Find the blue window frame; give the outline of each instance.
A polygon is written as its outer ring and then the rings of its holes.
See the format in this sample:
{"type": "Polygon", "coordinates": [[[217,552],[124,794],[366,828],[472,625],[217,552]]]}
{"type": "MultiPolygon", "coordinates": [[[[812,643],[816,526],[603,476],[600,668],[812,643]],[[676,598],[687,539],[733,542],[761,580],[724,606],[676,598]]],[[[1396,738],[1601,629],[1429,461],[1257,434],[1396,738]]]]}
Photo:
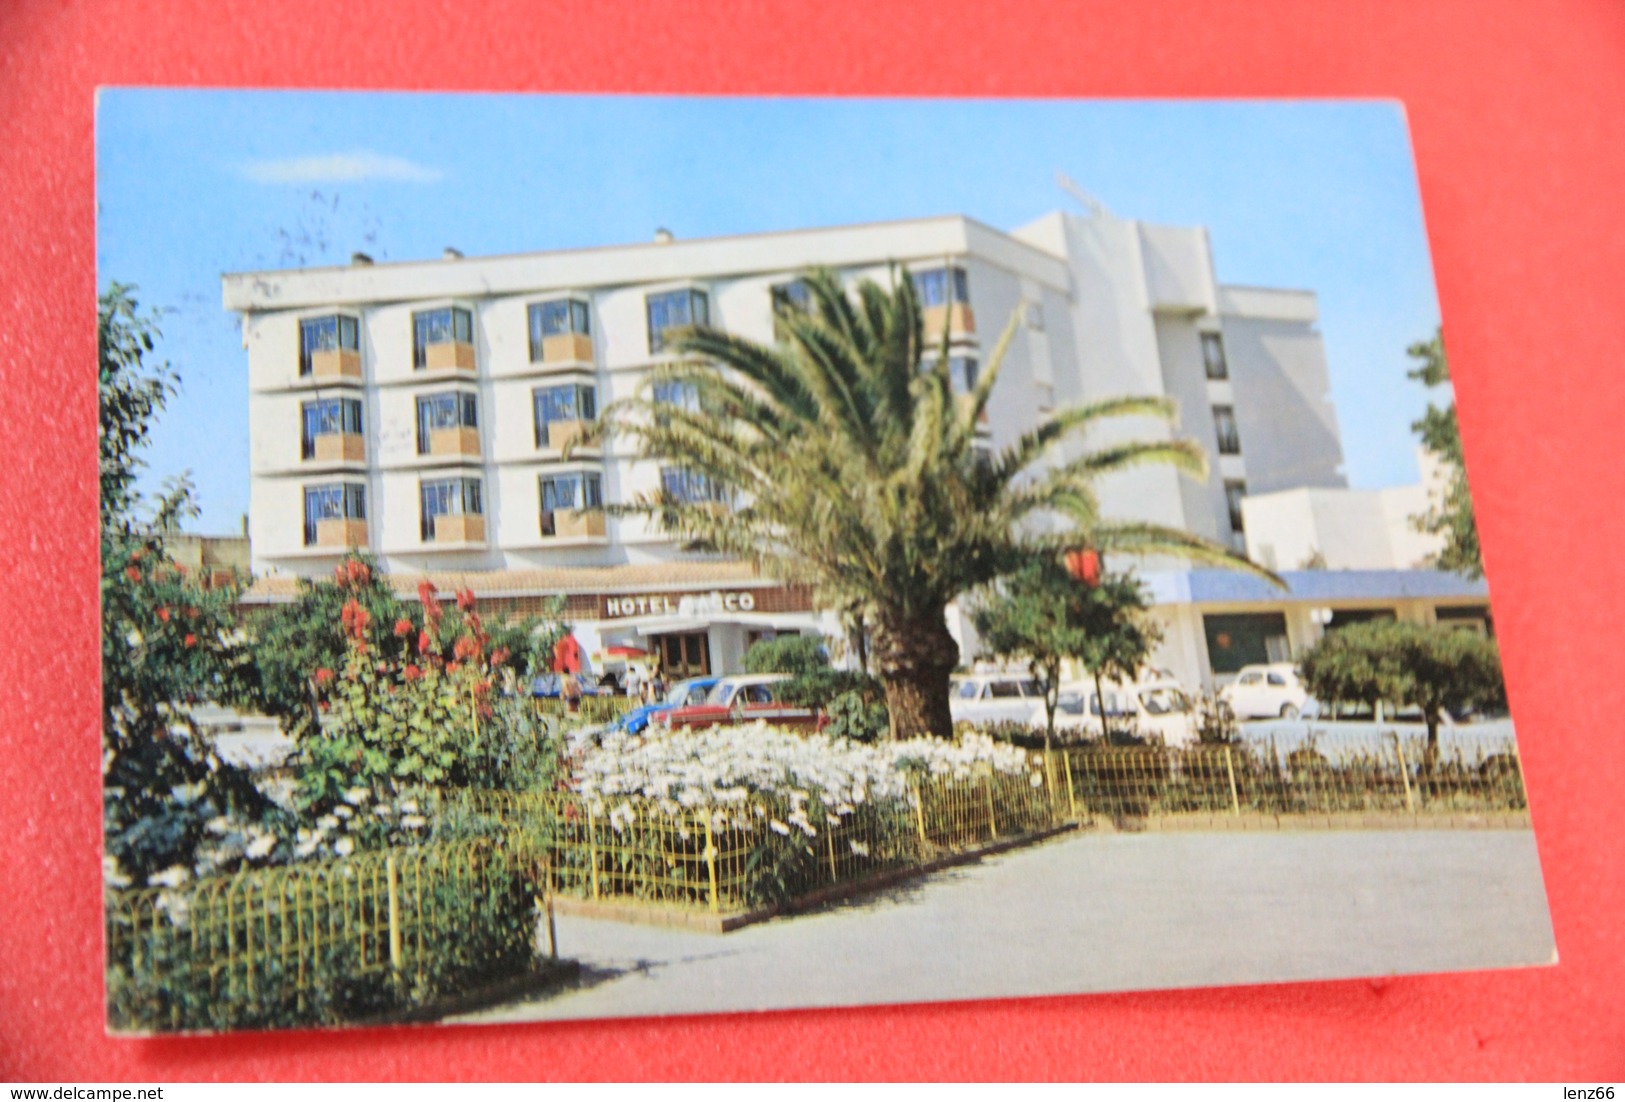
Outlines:
{"type": "Polygon", "coordinates": [[[563,474],[545,475],[539,477],[540,531],[543,536],[549,537],[557,535],[555,513],[561,510],[580,510],[601,508],[603,504],[601,475],[589,472],[572,472],[563,474]]]}
{"type": "Polygon", "coordinates": [[[680,467],[661,468],[661,482],[663,491],[675,502],[689,504],[727,501],[726,490],[705,474],[680,467]]]}
{"type": "Polygon", "coordinates": [[[322,520],[337,519],[366,520],[365,486],[349,483],[334,483],[305,487],[304,543],[307,547],[316,544],[318,533],[318,522],[322,520]]]}
{"type": "Polygon", "coordinates": [[[652,400],[658,405],[670,406],[689,412],[697,412],[699,408],[699,396],[697,386],[692,382],[672,380],[667,380],[653,384],[651,391],[652,400]]]}
{"type": "Polygon", "coordinates": [[[417,440],[418,454],[423,455],[429,454],[432,431],[459,427],[478,428],[477,402],[475,394],[454,391],[417,397],[417,440]]]}
{"type": "Polygon", "coordinates": [[[969,302],[967,276],[965,270],[955,265],[917,271],[910,273],[922,307],[946,306],[954,303],[965,304],[969,302]]]}
{"type": "Polygon", "coordinates": [[[322,435],[347,433],[359,435],[363,432],[361,402],[357,399],[334,398],[303,403],[301,407],[302,415],[301,456],[305,459],[311,459],[315,453],[315,438],[322,435]]]}
{"type": "Polygon", "coordinates": [[[472,319],[469,310],[453,307],[413,313],[413,345],[414,367],[420,369],[426,366],[428,345],[456,342],[472,344],[472,319]]]}
{"type": "Polygon", "coordinates": [[[342,315],[332,315],[323,317],[302,319],[300,323],[300,348],[299,375],[304,376],[312,374],[312,357],[314,353],[339,350],[359,351],[359,325],[357,319],[342,315]]]}
{"type": "Polygon", "coordinates": [[[546,337],[570,334],[590,336],[588,305],[583,301],[572,299],[561,299],[529,305],[530,358],[533,363],[543,359],[543,343],[546,337]]]}
{"type": "Polygon", "coordinates": [[[556,422],[577,422],[594,420],[597,416],[595,390],[592,386],[577,384],[556,385],[533,390],[535,441],[537,447],[543,447],[547,438],[547,425],[556,422]]]}
{"type": "Polygon", "coordinates": [[[436,517],[447,515],[483,515],[482,486],[478,478],[456,478],[421,482],[421,537],[426,542],[434,539],[436,517]]]}
{"type": "Polygon", "coordinates": [[[652,355],[663,351],[667,343],[667,333],[673,330],[709,325],[708,297],[704,291],[687,288],[663,293],[647,295],[646,301],[648,324],[649,348],[652,355]]]}

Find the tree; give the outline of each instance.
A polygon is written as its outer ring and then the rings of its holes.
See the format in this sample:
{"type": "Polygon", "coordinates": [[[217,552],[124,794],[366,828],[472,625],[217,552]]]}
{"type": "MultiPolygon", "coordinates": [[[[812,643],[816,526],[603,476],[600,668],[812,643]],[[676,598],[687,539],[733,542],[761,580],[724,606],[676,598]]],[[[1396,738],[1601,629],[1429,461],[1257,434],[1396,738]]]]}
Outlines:
{"type": "Polygon", "coordinates": [[[1392,621],[1368,621],[1328,632],[1301,660],[1304,683],[1316,698],[1334,704],[1341,702],[1410,704],[1421,708],[1428,735],[1422,772],[1431,779],[1438,756],[1438,731],[1442,714],[1472,707],[1498,707],[1505,699],[1498,649],[1494,641],[1467,630],[1392,621]]]}
{"type": "Polygon", "coordinates": [[[172,883],[195,874],[271,859],[280,842],[263,824],[279,814],[242,771],[220,761],[200,735],[187,705],[198,700],[224,701],[240,697],[252,679],[252,665],[233,614],[237,587],[203,588],[166,555],[163,535],[195,510],[186,478],[175,480],[149,511],[136,485],[151,424],[179,382],[171,366],[149,362],[159,336],[156,316],[141,309],[130,286],[113,283],[99,298],[99,463],[100,481],[104,842],[109,883],[142,886],[159,874],[172,883]]]}
{"type": "Polygon", "coordinates": [[[885,685],[892,737],[951,736],[947,683],[960,657],[944,616],[948,602],[1039,557],[1054,557],[1079,545],[1131,554],[1165,554],[1266,573],[1224,548],[1179,530],[1102,518],[1093,486],[1098,477],[1140,464],[1166,464],[1194,476],[1206,471],[1200,448],[1186,439],[1118,442],[1035,469],[1057,446],[1118,417],[1172,419],[1172,404],[1158,397],[1115,397],[1057,413],[998,453],[986,449],[976,430],[1018,326],[1013,318],[969,393],[954,392],[946,331],[929,355],[913,281],[896,278],[890,291],[864,279],[850,297],[832,272],[806,273],[807,308],[782,300],[777,307],[782,343],[768,347],[705,326],[667,335],[668,345],[687,359],[651,374],[637,395],[607,406],[592,438],[611,432],[632,438],[641,457],[679,467],[687,476],[612,511],[656,516],[669,530],[703,545],[745,558],[784,581],[812,584],[829,607],[859,610],[874,633],[872,661],[885,685]]]}
{"type": "MultiPolygon", "coordinates": [[[[1455,400],[1443,409],[1430,402],[1422,418],[1411,425],[1425,448],[1439,458],[1446,470],[1446,481],[1438,497],[1423,514],[1412,519],[1418,531],[1443,536],[1445,544],[1432,560],[1436,565],[1474,580],[1483,576],[1482,556],[1472,502],[1467,482],[1455,400]]],[[[1431,340],[1410,345],[1406,354],[1419,363],[1407,376],[1431,388],[1447,384],[1451,380],[1440,329],[1431,340]]]]}
{"type": "Polygon", "coordinates": [[[889,722],[882,685],[865,670],[834,669],[823,639],[816,636],[788,635],[757,642],[745,653],[744,662],[747,673],[783,673],[791,676],[779,688],[786,703],[822,709],[830,722],[824,731],[832,737],[871,742],[888,729],[889,722]]]}
{"type": "Polygon", "coordinates": [[[1160,638],[1160,631],[1144,616],[1148,607],[1141,585],[1129,575],[1106,575],[1093,585],[1075,578],[1059,561],[1039,558],[1005,579],[973,614],[977,630],[987,648],[1002,657],[1024,657],[1044,693],[1046,713],[1046,750],[1053,742],[1062,666],[1067,659],[1075,660],[1094,678],[1104,737],[1110,737],[1104,680],[1132,680],[1160,638]]]}

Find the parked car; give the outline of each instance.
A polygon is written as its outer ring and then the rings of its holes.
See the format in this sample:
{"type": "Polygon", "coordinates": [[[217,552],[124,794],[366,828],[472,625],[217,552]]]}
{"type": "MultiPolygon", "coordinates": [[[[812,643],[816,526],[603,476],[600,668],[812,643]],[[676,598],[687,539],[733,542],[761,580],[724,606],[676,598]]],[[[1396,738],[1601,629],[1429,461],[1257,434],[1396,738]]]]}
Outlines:
{"type": "Polygon", "coordinates": [[[684,679],[672,685],[664,699],[637,707],[624,714],[619,723],[620,728],[632,734],[639,734],[652,722],[659,723],[663,715],[677,708],[703,704],[710,691],[722,679],[714,676],[684,679]]]}
{"type": "Polygon", "coordinates": [[[581,696],[596,696],[601,694],[602,690],[593,680],[584,675],[572,675],[549,673],[536,676],[531,683],[530,695],[535,698],[559,698],[562,694],[563,678],[574,677],[581,690],[581,696]]]}
{"type": "Polygon", "coordinates": [[[1297,719],[1311,702],[1310,694],[1302,684],[1296,667],[1289,663],[1274,663],[1265,665],[1250,665],[1242,668],[1233,682],[1219,691],[1219,699],[1238,720],[1261,718],[1297,719]]]}
{"type": "MultiPolygon", "coordinates": [[[[1198,741],[1198,726],[1193,702],[1180,683],[1169,678],[1155,678],[1128,685],[1107,682],[1104,686],[1107,718],[1127,720],[1140,736],[1159,736],[1166,745],[1172,747],[1188,746],[1198,741]]],[[[1073,733],[1095,735],[1099,733],[1102,704],[1093,682],[1074,682],[1062,684],[1056,716],[1058,729],[1073,733]]]]}
{"type": "Polygon", "coordinates": [[[950,691],[950,713],[953,721],[975,723],[1015,722],[1041,728],[1045,725],[1045,708],[1042,691],[1037,681],[1026,675],[1005,673],[1001,674],[974,674],[957,677],[952,681],[950,691]]]}
{"type": "Polygon", "coordinates": [[[747,723],[760,720],[777,726],[823,728],[826,718],[820,710],[786,703],[780,696],[780,685],[789,678],[784,674],[725,676],[712,687],[703,703],[685,705],[660,714],[653,722],[672,728],[699,728],[722,724],[747,723]]]}

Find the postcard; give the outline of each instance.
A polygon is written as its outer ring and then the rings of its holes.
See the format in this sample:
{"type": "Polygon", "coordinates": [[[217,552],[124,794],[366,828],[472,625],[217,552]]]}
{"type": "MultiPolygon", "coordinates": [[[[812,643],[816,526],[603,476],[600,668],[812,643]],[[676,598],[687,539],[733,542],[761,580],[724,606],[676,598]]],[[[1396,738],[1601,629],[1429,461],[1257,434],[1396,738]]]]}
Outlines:
{"type": "Polygon", "coordinates": [[[107,1028],[133,1034],[437,1022],[511,1022],[902,1003],[1293,981],[1550,964],[1556,956],[1474,522],[1405,117],[1396,103],[575,97],[105,89],[97,113],[107,1028]]]}

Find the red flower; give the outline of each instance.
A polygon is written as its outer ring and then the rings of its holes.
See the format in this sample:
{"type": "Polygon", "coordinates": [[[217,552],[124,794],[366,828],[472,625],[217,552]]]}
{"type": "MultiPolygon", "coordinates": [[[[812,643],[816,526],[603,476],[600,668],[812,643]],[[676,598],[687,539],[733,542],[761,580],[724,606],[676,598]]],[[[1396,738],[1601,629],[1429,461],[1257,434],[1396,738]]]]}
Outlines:
{"type": "Polygon", "coordinates": [[[324,685],[332,681],[334,677],[334,673],[331,669],[323,667],[316,670],[314,674],[314,680],[319,685],[324,685]]]}
{"type": "Polygon", "coordinates": [[[1065,557],[1066,569],[1073,578],[1091,589],[1100,584],[1101,565],[1099,553],[1091,548],[1068,553],[1065,557]]]}
{"type": "Polygon", "coordinates": [[[465,588],[457,592],[457,605],[460,610],[466,612],[471,611],[475,605],[475,598],[471,589],[465,588]]]}
{"type": "Polygon", "coordinates": [[[413,624],[409,619],[401,618],[396,621],[394,628],[394,635],[398,638],[403,638],[409,635],[413,629],[413,624]]]}
{"type": "Polygon", "coordinates": [[[190,633],[185,636],[183,641],[185,646],[189,648],[196,646],[197,639],[195,635],[190,633]]]}
{"type": "Polygon", "coordinates": [[[510,650],[506,647],[498,647],[491,655],[491,663],[494,665],[500,665],[505,663],[510,656],[510,650]]]}
{"type": "Polygon", "coordinates": [[[459,663],[453,662],[446,665],[446,671],[450,674],[456,674],[461,668],[459,663]]]}
{"type": "Polygon", "coordinates": [[[420,603],[426,607],[436,602],[437,589],[429,579],[425,578],[419,583],[418,592],[420,603]]]}
{"type": "Polygon", "coordinates": [[[479,654],[480,647],[476,640],[466,635],[457,639],[454,648],[454,656],[459,660],[466,660],[474,658],[479,654]]]}
{"type": "Polygon", "coordinates": [[[128,580],[133,583],[141,581],[142,576],[140,570],[133,565],[126,568],[125,573],[128,580]]]}
{"type": "Polygon", "coordinates": [[[341,612],[341,620],[348,634],[358,642],[362,641],[371,619],[370,614],[352,597],[346,603],[341,612]]]}
{"type": "Polygon", "coordinates": [[[342,587],[346,584],[347,577],[344,565],[342,563],[335,567],[335,585],[342,587]]]}
{"type": "Polygon", "coordinates": [[[318,706],[320,710],[325,711],[329,710],[329,702],[325,700],[318,701],[318,706]]]}
{"type": "Polygon", "coordinates": [[[157,614],[159,619],[164,622],[169,622],[171,615],[170,607],[164,606],[158,609],[157,614]]]}
{"type": "Polygon", "coordinates": [[[428,631],[420,631],[417,643],[419,654],[428,654],[432,646],[432,641],[428,631]]]}
{"type": "Polygon", "coordinates": [[[423,675],[423,671],[420,667],[409,663],[402,667],[402,675],[405,681],[409,682],[414,682],[420,679],[423,675]]]}
{"type": "Polygon", "coordinates": [[[366,564],[356,559],[350,559],[346,564],[349,581],[354,586],[365,586],[370,580],[370,570],[366,564]]]}

